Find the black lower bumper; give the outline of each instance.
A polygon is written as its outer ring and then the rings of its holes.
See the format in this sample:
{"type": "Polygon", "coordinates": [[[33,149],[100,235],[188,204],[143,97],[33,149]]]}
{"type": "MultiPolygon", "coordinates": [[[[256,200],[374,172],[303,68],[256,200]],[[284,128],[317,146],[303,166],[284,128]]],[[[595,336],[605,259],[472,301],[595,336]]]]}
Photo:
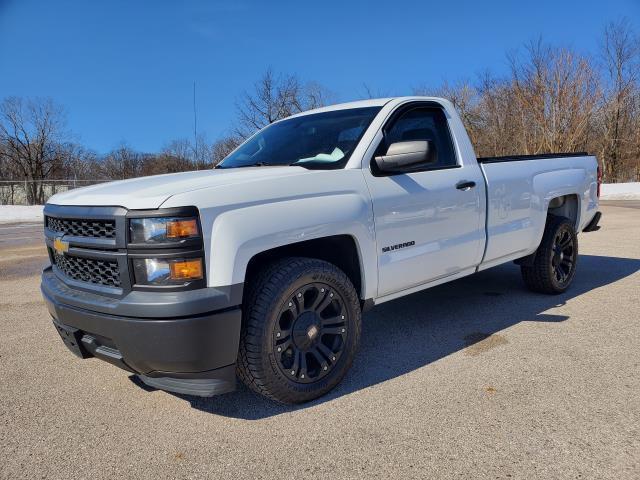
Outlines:
{"type": "MultiPolygon", "coordinates": [[[[72,293],[76,296],[66,302],[62,282],[48,269],[43,274],[41,289],[48,309],[54,320],[54,324],[65,344],[71,351],[81,358],[96,357],[139,375],[142,380],[152,386],[181,393],[208,396],[233,390],[235,386],[234,372],[240,336],[241,310],[236,306],[212,312],[194,313],[184,316],[168,318],[129,317],[80,308],[68,304],[77,302],[77,292],[72,293]]],[[[148,292],[144,302],[152,302],[154,293],[148,292]]],[[[175,302],[181,302],[180,294],[175,294],[175,302]]],[[[105,302],[113,304],[113,299],[105,297],[105,302]]],[[[211,289],[211,295],[218,295],[217,290],[211,289]]]]}

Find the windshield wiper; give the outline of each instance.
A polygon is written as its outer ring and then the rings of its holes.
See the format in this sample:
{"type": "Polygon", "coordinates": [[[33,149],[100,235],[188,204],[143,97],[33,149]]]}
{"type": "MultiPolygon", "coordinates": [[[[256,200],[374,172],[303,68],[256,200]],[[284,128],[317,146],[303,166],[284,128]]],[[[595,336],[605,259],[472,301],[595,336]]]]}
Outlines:
{"type": "Polygon", "coordinates": [[[275,164],[267,162],[255,162],[257,163],[243,165],[225,166],[221,164],[216,166],[215,168],[225,169],[238,168],[257,167],[272,166],[270,167],[283,166],[289,166],[286,164],[275,164]]]}

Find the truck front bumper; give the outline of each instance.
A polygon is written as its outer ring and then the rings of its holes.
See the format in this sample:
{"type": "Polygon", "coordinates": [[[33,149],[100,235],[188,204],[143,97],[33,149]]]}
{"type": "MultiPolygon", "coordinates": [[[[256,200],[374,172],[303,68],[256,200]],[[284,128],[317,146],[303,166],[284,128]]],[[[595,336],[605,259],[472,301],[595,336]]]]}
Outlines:
{"type": "Polygon", "coordinates": [[[224,289],[208,288],[174,293],[131,292],[132,298],[116,299],[70,288],[48,268],[43,271],[41,290],[55,326],[66,346],[80,358],[96,357],[138,375],[142,381],[153,387],[185,394],[208,396],[232,391],[235,387],[235,365],[240,337],[241,313],[237,296],[224,289]],[[154,316],[139,315],[144,311],[154,316]],[[136,316],[124,315],[136,311],[136,316]],[[213,305],[214,310],[206,310],[213,305]]]}

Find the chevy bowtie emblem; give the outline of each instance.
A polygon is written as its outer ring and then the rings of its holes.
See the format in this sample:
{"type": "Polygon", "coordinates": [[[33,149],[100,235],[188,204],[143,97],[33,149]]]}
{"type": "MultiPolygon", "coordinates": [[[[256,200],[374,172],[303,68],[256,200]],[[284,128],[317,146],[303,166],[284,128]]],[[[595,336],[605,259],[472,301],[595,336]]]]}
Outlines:
{"type": "Polygon", "coordinates": [[[60,238],[56,238],[55,237],[53,246],[56,253],[62,255],[69,250],[69,242],[64,241],[60,238]]]}

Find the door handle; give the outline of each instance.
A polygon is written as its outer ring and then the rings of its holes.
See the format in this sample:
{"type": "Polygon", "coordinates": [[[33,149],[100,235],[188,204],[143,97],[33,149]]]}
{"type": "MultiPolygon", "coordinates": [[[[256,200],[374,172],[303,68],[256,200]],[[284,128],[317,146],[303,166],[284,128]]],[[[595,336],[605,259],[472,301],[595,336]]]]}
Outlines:
{"type": "Polygon", "coordinates": [[[460,190],[466,191],[476,186],[476,183],[473,181],[468,181],[462,180],[456,184],[456,188],[460,190]]]}

